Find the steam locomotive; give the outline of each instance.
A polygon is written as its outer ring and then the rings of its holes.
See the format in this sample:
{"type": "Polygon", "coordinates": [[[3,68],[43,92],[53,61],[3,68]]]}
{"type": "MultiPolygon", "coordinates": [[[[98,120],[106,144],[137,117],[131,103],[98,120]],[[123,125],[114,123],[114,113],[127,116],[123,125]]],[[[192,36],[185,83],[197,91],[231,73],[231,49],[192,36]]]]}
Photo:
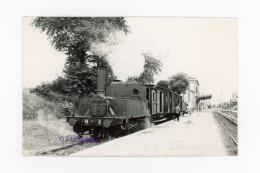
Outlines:
{"type": "Polygon", "coordinates": [[[138,129],[146,128],[151,122],[154,123],[174,118],[174,108],[178,105],[182,106],[182,98],[183,97],[168,89],[152,85],[147,85],[128,83],[117,80],[113,82],[105,89],[105,68],[99,66],[98,71],[97,95],[84,95],[79,98],[78,107],[78,114],[74,114],[66,117],[66,121],[73,127],[74,132],[78,134],[81,137],[87,130],[92,138],[101,137],[108,137],[112,136],[116,137],[125,135],[134,132],[138,129]]]}

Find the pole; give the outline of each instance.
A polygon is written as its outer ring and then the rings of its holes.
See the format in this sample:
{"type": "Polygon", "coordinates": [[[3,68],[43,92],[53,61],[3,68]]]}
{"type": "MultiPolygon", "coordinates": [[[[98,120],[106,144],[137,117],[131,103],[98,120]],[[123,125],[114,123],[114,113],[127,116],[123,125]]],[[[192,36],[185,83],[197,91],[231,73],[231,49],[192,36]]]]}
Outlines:
{"type": "Polygon", "coordinates": [[[222,89],[221,91],[221,109],[222,107],[222,89]]]}

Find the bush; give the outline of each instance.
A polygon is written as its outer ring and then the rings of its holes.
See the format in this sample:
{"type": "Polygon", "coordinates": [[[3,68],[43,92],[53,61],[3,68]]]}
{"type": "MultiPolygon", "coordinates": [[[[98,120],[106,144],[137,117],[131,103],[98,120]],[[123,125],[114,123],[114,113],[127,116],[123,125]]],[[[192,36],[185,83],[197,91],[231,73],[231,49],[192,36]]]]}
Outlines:
{"type": "Polygon", "coordinates": [[[39,96],[34,93],[30,93],[30,91],[26,89],[23,89],[23,120],[37,120],[39,114],[48,116],[48,117],[52,116],[57,119],[64,118],[65,118],[65,116],[62,112],[62,103],[57,102],[55,101],[51,101],[39,96]]]}

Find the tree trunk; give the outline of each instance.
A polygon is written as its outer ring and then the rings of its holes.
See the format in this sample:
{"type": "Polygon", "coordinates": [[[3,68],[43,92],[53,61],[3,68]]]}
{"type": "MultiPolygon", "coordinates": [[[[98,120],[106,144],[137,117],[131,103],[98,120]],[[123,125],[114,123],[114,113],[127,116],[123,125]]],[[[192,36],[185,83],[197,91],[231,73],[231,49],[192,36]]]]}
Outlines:
{"type": "Polygon", "coordinates": [[[81,66],[84,65],[85,61],[85,51],[83,50],[79,50],[78,56],[80,63],[81,66]]]}

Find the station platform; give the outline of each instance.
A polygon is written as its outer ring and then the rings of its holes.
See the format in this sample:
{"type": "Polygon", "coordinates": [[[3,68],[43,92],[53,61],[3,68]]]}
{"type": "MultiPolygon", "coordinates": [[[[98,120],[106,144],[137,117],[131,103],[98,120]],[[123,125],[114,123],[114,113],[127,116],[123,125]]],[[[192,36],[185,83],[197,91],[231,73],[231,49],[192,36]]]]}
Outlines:
{"type": "Polygon", "coordinates": [[[190,116],[186,114],[184,117],[180,117],[180,121],[179,122],[172,120],[146,129],[105,143],[70,155],[71,156],[223,156],[228,154],[222,141],[219,130],[212,114],[209,110],[206,112],[195,112],[190,116]]]}

